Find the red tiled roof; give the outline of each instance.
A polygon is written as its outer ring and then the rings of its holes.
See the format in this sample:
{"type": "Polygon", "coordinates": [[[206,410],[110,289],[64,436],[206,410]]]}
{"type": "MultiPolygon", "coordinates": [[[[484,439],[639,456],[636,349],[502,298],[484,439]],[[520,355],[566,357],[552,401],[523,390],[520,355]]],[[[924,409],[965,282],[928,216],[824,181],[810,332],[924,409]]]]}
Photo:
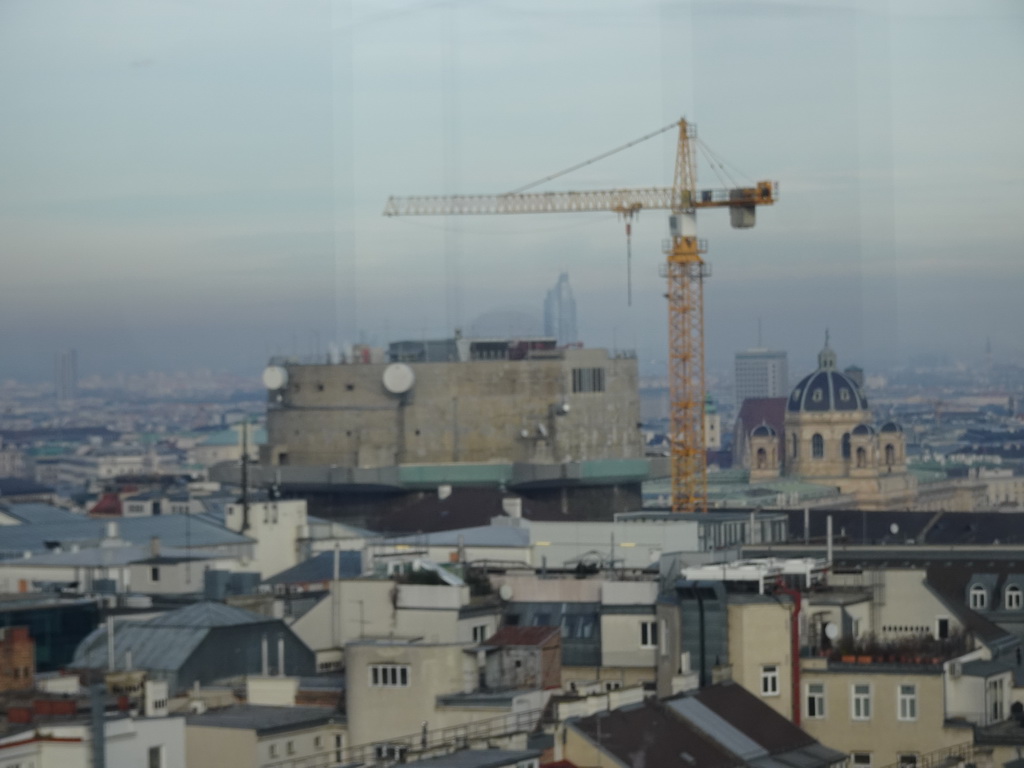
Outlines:
{"type": "Polygon", "coordinates": [[[742,423],[744,431],[749,434],[751,430],[763,423],[767,423],[775,430],[777,435],[782,435],[784,430],[785,411],[787,398],[749,398],[744,400],[736,420],[742,423]]]}
{"type": "Polygon", "coordinates": [[[122,507],[120,497],[115,493],[104,493],[97,502],[88,512],[88,516],[122,516],[122,507]]]}
{"type": "Polygon", "coordinates": [[[503,646],[543,646],[553,635],[560,634],[560,628],[551,626],[505,626],[500,629],[485,642],[486,645],[503,646]]]}

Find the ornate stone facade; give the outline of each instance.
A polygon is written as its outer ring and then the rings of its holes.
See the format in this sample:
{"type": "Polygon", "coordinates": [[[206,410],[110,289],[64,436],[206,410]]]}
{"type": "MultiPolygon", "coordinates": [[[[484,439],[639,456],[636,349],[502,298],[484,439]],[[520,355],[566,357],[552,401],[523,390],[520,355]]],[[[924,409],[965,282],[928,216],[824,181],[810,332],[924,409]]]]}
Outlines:
{"type": "Polygon", "coordinates": [[[866,398],[855,380],[837,368],[835,352],[830,348],[826,333],[826,342],[818,357],[818,368],[803,378],[793,389],[787,402],[783,435],[765,424],[755,426],[749,433],[751,481],[783,476],[822,485],[835,485],[842,494],[852,495],[861,509],[899,509],[912,507],[917,496],[917,480],[907,472],[904,434],[902,428],[894,422],[887,422],[879,428],[874,427],[866,398]]]}

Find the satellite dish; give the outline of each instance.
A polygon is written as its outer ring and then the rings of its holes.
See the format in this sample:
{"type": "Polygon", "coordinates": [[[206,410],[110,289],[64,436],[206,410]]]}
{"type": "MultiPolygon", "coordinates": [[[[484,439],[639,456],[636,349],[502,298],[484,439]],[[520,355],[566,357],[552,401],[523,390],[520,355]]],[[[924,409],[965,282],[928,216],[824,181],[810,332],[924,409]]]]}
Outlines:
{"type": "Polygon", "coordinates": [[[898,524],[894,522],[894,523],[891,524],[889,529],[891,534],[894,535],[898,534],[900,529],[898,524]]]}
{"type": "Polygon", "coordinates": [[[499,597],[504,601],[509,601],[513,596],[513,591],[510,585],[504,584],[500,586],[498,591],[499,597]]]}
{"type": "Polygon", "coordinates": [[[394,363],[387,366],[384,371],[382,379],[383,386],[389,393],[397,395],[403,394],[411,390],[415,382],[415,375],[411,367],[403,363],[394,363]]]}
{"type": "Polygon", "coordinates": [[[824,626],[824,631],[827,638],[831,640],[835,640],[839,635],[839,630],[837,626],[834,622],[829,622],[824,626]]]}
{"type": "Polygon", "coordinates": [[[287,370],[283,367],[274,365],[268,367],[263,371],[262,380],[265,387],[269,390],[278,390],[282,389],[287,385],[288,379],[288,375],[287,370]]]}

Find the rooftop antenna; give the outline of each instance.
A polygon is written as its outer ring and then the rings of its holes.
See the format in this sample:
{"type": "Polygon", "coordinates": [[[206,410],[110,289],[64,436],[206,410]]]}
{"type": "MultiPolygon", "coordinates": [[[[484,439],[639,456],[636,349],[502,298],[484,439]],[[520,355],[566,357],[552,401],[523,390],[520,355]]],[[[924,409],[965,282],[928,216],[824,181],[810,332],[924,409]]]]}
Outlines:
{"type": "Polygon", "coordinates": [[[242,445],[241,468],[241,501],[243,509],[243,517],[242,532],[249,530],[249,506],[248,483],[248,465],[249,461],[248,450],[248,419],[244,419],[242,426],[242,445]]]}

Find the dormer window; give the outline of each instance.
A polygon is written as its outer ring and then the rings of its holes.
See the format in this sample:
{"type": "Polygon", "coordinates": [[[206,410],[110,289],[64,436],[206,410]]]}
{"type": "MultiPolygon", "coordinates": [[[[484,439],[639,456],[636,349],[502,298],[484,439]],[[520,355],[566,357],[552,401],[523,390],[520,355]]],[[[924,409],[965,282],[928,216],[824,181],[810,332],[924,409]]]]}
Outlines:
{"type": "Polygon", "coordinates": [[[1024,592],[1021,587],[1015,584],[1007,585],[1004,595],[1004,607],[1008,610],[1020,610],[1024,605],[1024,592]]]}
{"type": "Polygon", "coordinates": [[[969,593],[969,608],[976,610],[987,608],[987,592],[984,586],[977,584],[971,586],[969,593]]]}

